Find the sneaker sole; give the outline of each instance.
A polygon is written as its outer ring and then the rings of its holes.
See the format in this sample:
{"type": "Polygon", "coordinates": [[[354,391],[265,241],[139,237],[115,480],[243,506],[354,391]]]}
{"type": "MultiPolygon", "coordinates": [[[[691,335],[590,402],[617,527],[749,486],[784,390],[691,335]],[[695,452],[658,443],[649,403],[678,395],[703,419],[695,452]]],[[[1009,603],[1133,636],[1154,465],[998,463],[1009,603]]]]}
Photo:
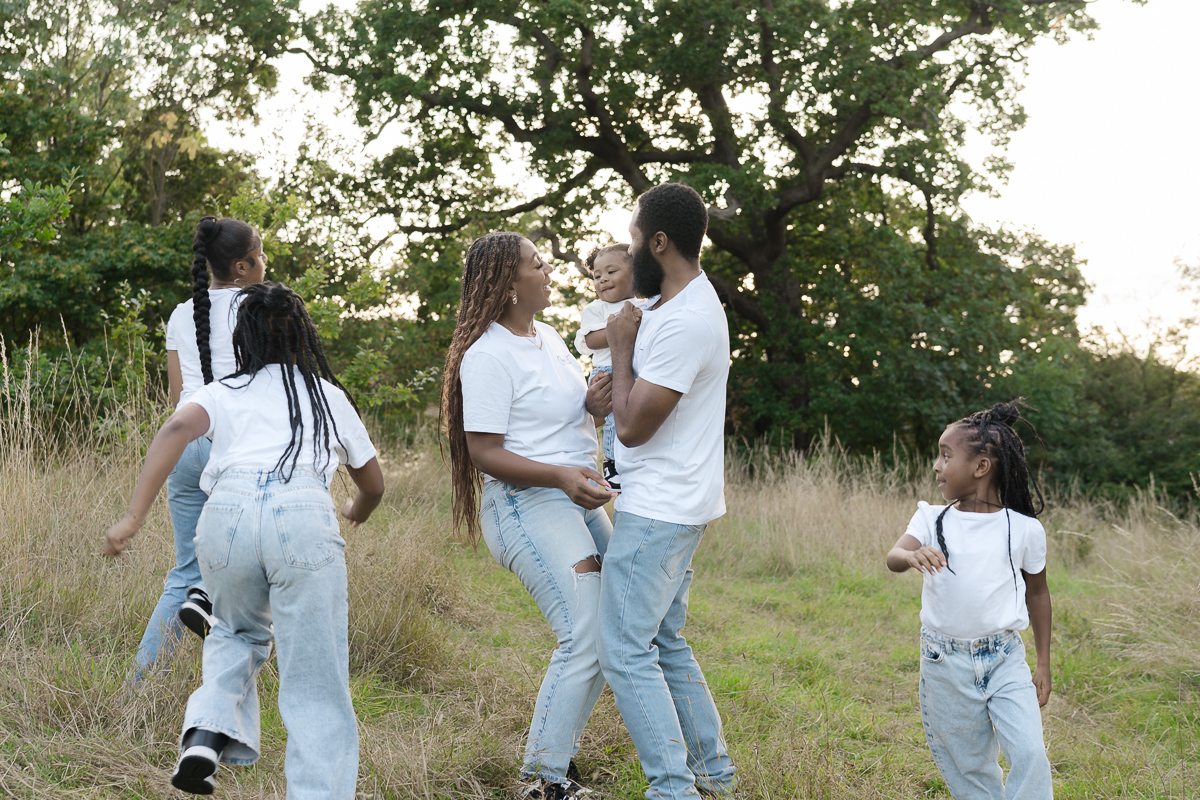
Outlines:
{"type": "Polygon", "coordinates": [[[171,778],[171,784],[179,790],[198,795],[212,795],[215,787],[215,774],[217,770],[217,755],[212,748],[197,746],[188,749],[181,758],[171,778]]]}
{"type": "Polygon", "coordinates": [[[207,613],[194,602],[188,601],[182,605],[178,615],[180,622],[202,639],[206,637],[211,628],[217,621],[215,616],[207,613]]]}

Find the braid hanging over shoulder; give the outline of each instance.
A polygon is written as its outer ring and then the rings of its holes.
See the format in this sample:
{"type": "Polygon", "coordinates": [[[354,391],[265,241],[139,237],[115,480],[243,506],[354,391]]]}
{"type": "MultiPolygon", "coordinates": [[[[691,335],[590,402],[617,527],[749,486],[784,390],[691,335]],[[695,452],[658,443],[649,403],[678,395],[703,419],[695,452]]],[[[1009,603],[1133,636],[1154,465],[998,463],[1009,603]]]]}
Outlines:
{"type": "Polygon", "coordinates": [[[456,532],[465,531],[471,545],[477,545],[479,536],[478,504],[482,486],[482,476],[473,464],[467,446],[464,424],[462,388],[460,369],[467,351],[500,316],[508,300],[508,290],[520,260],[522,235],[511,232],[491,232],[475,240],[466,254],[461,284],[462,289],[455,330],[447,354],[442,380],[439,426],[439,449],[444,460],[446,455],[441,438],[443,434],[447,440],[452,477],[453,497],[452,521],[456,532]]]}
{"type": "MultiPolygon", "coordinates": [[[[1037,517],[1045,508],[1043,495],[1027,463],[1026,448],[1014,426],[1021,419],[1020,408],[1026,405],[1022,397],[1009,402],[995,404],[989,409],[976,412],[954,423],[966,431],[966,440],[971,447],[972,457],[987,453],[996,467],[995,483],[1008,523],[1008,554],[1015,592],[1017,584],[1011,544],[1011,510],[1030,517],[1037,517]]],[[[947,506],[936,519],[936,532],[938,540],[949,569],[950,557],[943,535],[942,519],[951,506],[947,506]]],[[[1026,420],[1026,424],[1037,438],[1037,433],[1026,420]]]]}

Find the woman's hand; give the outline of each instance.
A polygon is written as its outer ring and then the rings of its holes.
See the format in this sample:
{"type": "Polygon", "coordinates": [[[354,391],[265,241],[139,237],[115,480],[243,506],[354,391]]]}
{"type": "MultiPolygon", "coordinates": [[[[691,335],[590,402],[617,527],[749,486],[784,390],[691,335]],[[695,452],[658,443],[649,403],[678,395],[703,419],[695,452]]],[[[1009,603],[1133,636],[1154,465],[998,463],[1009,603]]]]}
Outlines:
{"type": "Polygon", "coordinates": [[[113,558],[117,556],[127,548],[132,538],[136,534],[140,527],[130,516],[127,515],[107,531],[102,551],[106,557],[113,558]]]}
{"type": "Polygon", "coordinates": [[[347,521],[348,519],[351,528],[355,528],[359,526],[360,522],[352,515],[354,502],[353,498],[348,498],[343,504],[340,509],[340,513],[347,521]]]}
{"type": "Polygon", "coordinates": [[[1045,707],[1049,700],[1052,690],[1052,684],[1051,671],[1049,665],[1043,663],[1040,659],[1035,667],[1032,677],[1037,693],[1039,707],[1045,707]]]}
{"type": "Polygon", "coordinates": [[[593,469],[585,467],[560,467],[558,487],[565,493],[572,502],[588,510],[599,508],[615,497],[616,493],[608,489],[608,485],[601,475],[593,469]]]}

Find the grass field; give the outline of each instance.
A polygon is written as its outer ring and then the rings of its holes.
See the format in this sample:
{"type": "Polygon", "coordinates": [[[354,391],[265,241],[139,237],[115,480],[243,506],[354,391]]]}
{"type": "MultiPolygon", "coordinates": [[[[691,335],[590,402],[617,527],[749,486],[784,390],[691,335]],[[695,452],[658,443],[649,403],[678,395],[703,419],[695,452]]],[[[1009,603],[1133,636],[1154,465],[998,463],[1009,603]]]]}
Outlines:
{"type": "MultiPolygon", "coordinates": [[[[882,560],[921,498],[933,498],[932,482],[826,449],[806,461],[753,455],[729,465],[728,515],[711,526],[696,558],[688,635],[710,680],[747,798],[910,798],[947,796],[924,743],[917,706],[919,577],[887,573],[882,560]]],[[[155,414],[137,407],[99,433],[79,431],[73,446],[54,445],[10,396],[0,435],[0,796],[26,798],[180,798],[168,784],[186,695],[199,681],[199,640],[186,640],[171,667],[133,693],[124,684],[134,650],[174,555],[165,499],[127,555],[112,564],[99,556],[102,531],[118,517],[133,485],[155,414]]],[[[536,690],[554,644],[548,628],[519,583],[486,555],[451,541],[448,528],[449,484],[434,445],[383,449],[389,494],[369,525],[346,533],[350,574],[352,687],[361,728],[360,796],[367,798],[516,798],[514,781],[536,690]]],[[[1044,519],[1051,538],[1050,582],[1054,603],[1054,694],[1044,717],[1058,798],[1193,797],[1200,782],[1200,608],[1197,604],[1200,526],[1195,515],[1172,514],[1149,493],[1120,508],[1078,496],[1054,498],[1044,519]]],[[[632,746],[607,690],[586,733],[578,762],[590,785],[610,798],[639,798],[646,785],[632,746]]],[[[231,798],[283,797],[284,731],[274,707],[277,681],[271,661],[262,674],[265,754],[255,767],[220,770],[217,796],[231,798]]]]}

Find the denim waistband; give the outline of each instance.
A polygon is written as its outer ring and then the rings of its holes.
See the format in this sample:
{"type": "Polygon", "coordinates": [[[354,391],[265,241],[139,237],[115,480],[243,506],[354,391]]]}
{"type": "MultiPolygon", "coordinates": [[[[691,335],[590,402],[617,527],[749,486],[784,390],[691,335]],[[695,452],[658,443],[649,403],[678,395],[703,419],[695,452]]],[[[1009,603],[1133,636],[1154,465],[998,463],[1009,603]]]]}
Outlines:
{"type": "Polygon", "coordinates": [[[1012,630],[1004,631],[980,638],[968,639],[952,637],[937,633],[922,626],[920,636],[939,644],[948,651],[973,652],[999,651],[1015,638],[1019,638],[1019,632],[1012,630]]]}
{"type": "Polygon", "coordinates": [[[251,486],[260,491],[313,487],[316,483],[323,489],[328,489],[324,474],[311,469],[297,467],[289,476],[287,472],[265,469],[231,468],[221,472],[213,491],[220,489],[232,489],[237,486],[251,486]]]}

